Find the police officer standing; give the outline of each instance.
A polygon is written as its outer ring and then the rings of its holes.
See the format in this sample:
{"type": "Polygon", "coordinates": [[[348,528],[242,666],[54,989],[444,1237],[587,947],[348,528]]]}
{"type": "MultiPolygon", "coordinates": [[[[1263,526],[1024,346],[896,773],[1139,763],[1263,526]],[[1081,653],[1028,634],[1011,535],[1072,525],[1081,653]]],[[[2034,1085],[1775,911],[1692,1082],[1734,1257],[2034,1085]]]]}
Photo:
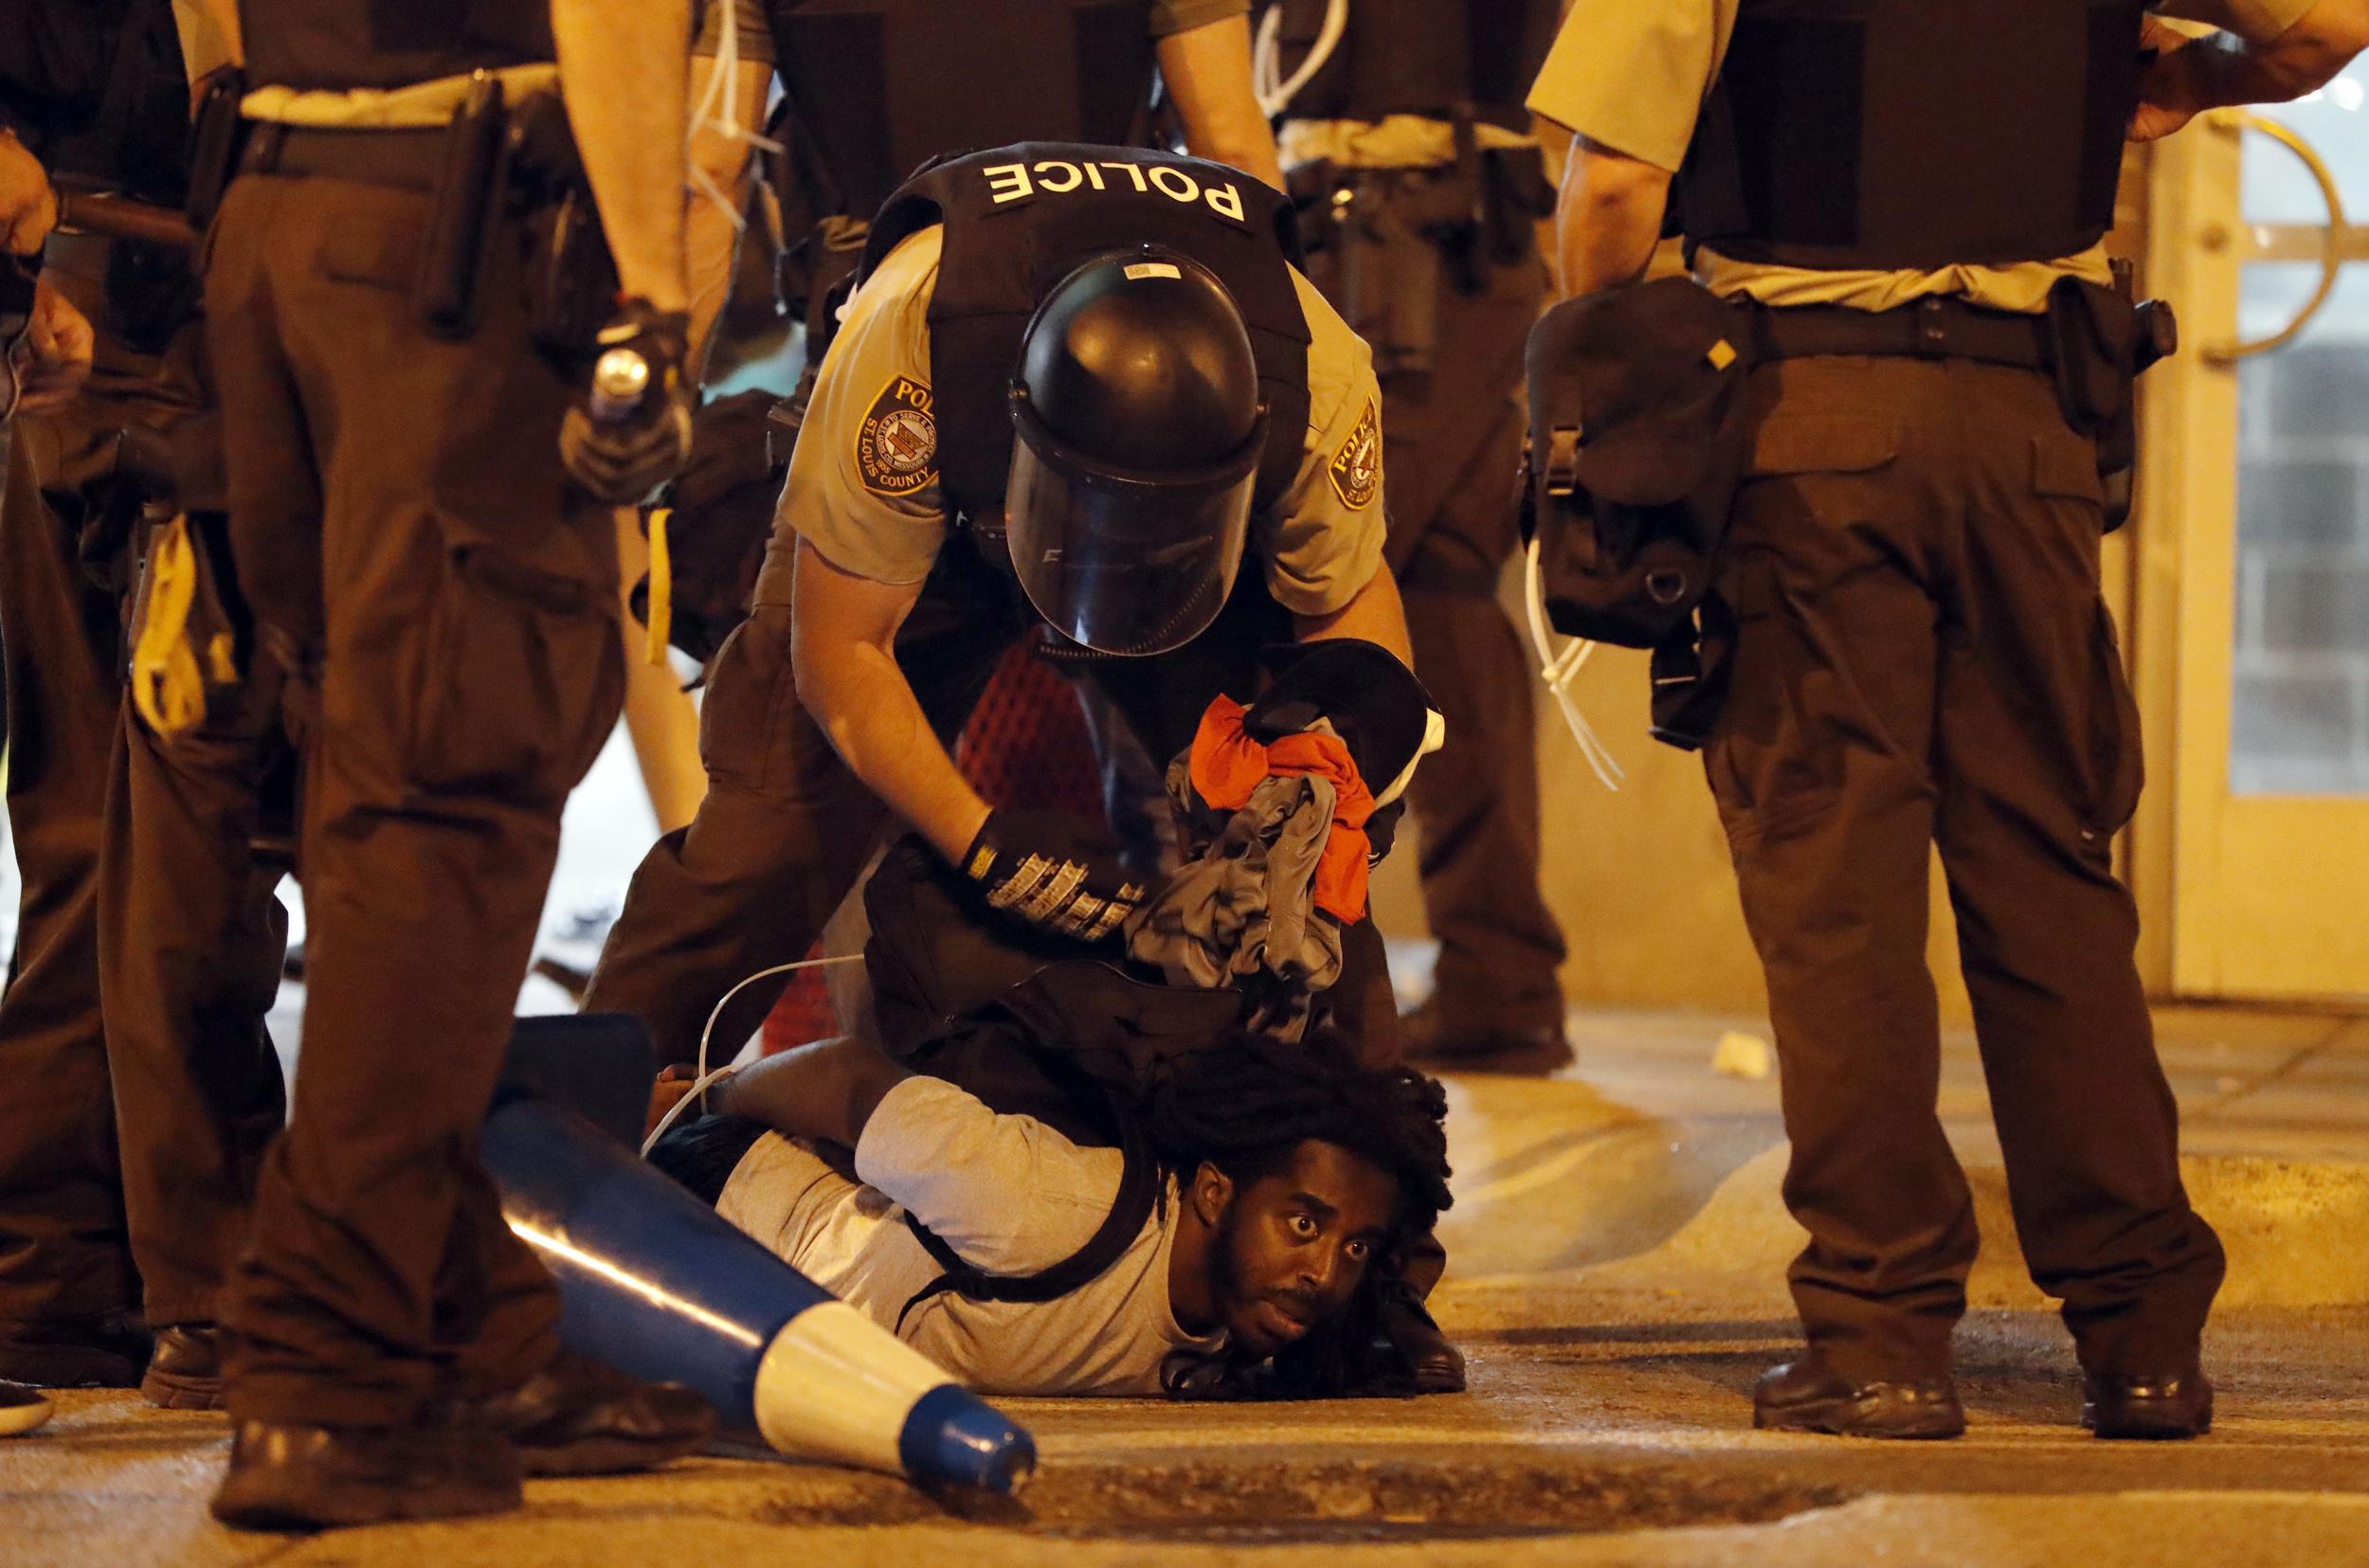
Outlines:
{"type": "Polygon", "coordinates": [[[2019,1236],[2035,1282],[2061,1300],[2085,1377],[2084,1422],[2103,1437],[2190,1437],[2211,1425],[2198,1341],[2224,1270],[2220,1244],[2181,1189],[2175,1117],[2133,957],[2137,914],[2109,855],[2141,786],[2136,719],[2097,576],[2117,409],[2126,408],[2135,321],[2097,243],[2111,224],[2122,141],[2216,101],[2302,93],[2335,73],[2363,40],[2360,0],[2194,0],[2172,9],[2231,28],[2235,38],[2174,49],[2137,0],[1872,0],[1803,9],[1771,0],[1577,0],[1529,102],[1577,134],[1560,213],[1564,285],[1581,295],[1637,278],[1673,205],[1703,280],[1730,301],[1759,364],[1744,390],[1748,453],[1717,594],[1736,622],[1725,708],[1709,733],[1705,765],[1731,844],[1748,926],[1765,965],[1793,1150],[1784,1197],[1812,1239],[1790,1271],[1809,1353],[1761,1379],[1757,1424],[1872,1436],[1948,1437],[1963,1430],[1949,1348],[1978,1244],[1969,1192],[1936,1115],[1939,1026],[1924,954],[1930,847],[1945,867],[2019,1236]]]}
{"type": "Polygon", "coordinates": [[[621,667],[611,505],[638,499],[679,466],[688,437],[681,241],[688,0],[489,0],[425,9],[393,0],[244,0],[247,136],[210,236],[205,295],[225,417],[234,555],[303,736],[304,804],[298,856],[309,911],[308,1017],[293,1115],[262,1171],[252,1228],[223,1313],[224,1389],[235,1440],[216,1515],[243,1526],[299,1528],[515,1507],[520,1474],[638,1468],[696,1448],[710,1423],[696,1398],[607,1375],[557,1350],[555,1288],[503,1219],[473,1144],[498,1071],[556,848],[560,807],[616,719],[621,667]],[[588,213],[589,185],[617,270],[605,282],[588,213]]]}
{"type": "Polygon", "coordinates": [[[1507,490],[1520,450],[1523,347],[1546,293],[1536,228],[1554,198],[1521,96],[1544,59],[1558,15],[1551,0],[1275,0],[1260,20],[1258,79],[1277,113],[1290,189],[1303,206],[1311,278],[1374,351],[1394,468],[1387,558],[1402,590],[1418,666],[1448,720],[1449,744],[1438,765],[1425,769],[1411,798],[1421,830],[1420,888],[1439,951],[1433,997],[1409,1021],[1410,1052],[1437,1068],[1545,1073],[1570,1061],[1558,974],[1565,941],[1540,891],[1540,807],[1533,698],[1526,646],[1495,601],[1500,573],[1518,544],[1507,490]]]}
{"type": "Polygon", "coordinates": [[[191,73],[209,62],[183,59],[184,13],[162,0],[94,6],[35,5],[7,39],[6,99],[25,111],[79,224],[129,225],[151,239],[109,238],[86,226],[51,235],[41,278],[45,299],[79,302],[96,325],[95,367],[81,396],[45,409],[36,394],[14,431],[9,496],[0,523],[0,633],[9,660],[11,817],[27,893],[17,976],[0,1005],[0,1229],[18,1239],[0,1267],[0,1373],[44,1383],[139,1383],[154,1402],[186,1406],[210,1401],[214,1301],[243,1239],[254,1168],[283,1113],[279,1063],[261,1026],[277,981],[282,928],[269,875],[248,875],[251,833],[188,803],[122,694],[136,559],[161,532],[219,537],[221,499],[181,204],[185,192],[191,73]],[[164,919],[127,943],[127,920],[140,899],[164,905],[164,919]]]}

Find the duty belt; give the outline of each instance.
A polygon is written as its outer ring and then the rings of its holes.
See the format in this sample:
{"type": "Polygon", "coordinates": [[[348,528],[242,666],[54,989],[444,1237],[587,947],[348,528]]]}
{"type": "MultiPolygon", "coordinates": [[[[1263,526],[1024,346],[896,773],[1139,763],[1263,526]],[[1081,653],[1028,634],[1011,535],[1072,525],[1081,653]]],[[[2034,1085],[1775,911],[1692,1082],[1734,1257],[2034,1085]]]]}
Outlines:
{"type": "Polygon", "coordinates": [[[254,124],[239,167],[243,174],[315,176],[424,191],[434,189],[442,169],[448,132],[443,129],[331,129],[291,126],[266,121],[254,124]]]}
{"type": "Polygon", "coordinates": [[[1837,306],[1752,307],[1756,347],[1761,361],[1833,356],[1866,356],[1962,359],[2035,370],[2050,370],[2055,363],[2045,315],[1994,310],[1945,297],[1933,297],[1890,311],[1871,312],[1837,306]]]}

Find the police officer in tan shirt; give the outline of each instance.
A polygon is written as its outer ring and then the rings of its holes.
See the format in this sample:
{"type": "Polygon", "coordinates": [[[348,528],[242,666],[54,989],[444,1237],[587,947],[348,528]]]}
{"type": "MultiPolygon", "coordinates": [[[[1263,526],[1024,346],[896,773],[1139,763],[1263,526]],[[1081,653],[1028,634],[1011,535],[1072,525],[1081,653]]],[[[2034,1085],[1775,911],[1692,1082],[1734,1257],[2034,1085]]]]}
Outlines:
{"type": "Polygon", "coordinates": [[[2139,0],[1897,0],[1802,9],[1761,0],[1576,0],[1529,103],[1575,135],[1559,216],[1563,286],[1574,295],[1621,286],[1642,272],[1669,209],[1707,286],[1739,305],[1758,365],[1745,389],[1749,454],[1713,606],[1735,621],[1727,691],[1704,753],[1769,988],[1793,1153],[1784,1196],[1811,1240],[1790,1272],[1809,1350],[1759,1384],[1759,1425],[1890,1437],[1952,1437],[1963,1429],[1949,1352],[1978,1240],[1969,1191],[1937,1118],[1938,1022],[1925,955],[1927,856],[1940,848],[2020,1235],[2035,1282],[2062,1301],[2085,1375],[2084,1422],[2103,1436],[2194,1436],[2211,1424],[2197,1343],[2224,1268],[2219,1243],[2181,1190],[2176,1118],[2132,956],[2137,914],[2110,856],[2141,786],[2136,715],[2099,587],[2099,543],[2133,359],[2134,319],[2103,258],[2123,137],[2159,135],[2212,104],[2297,96],[2342,69],[2369,29],[2363,0],[2194,0],[2160,9],[2229,29],[2188,44],[2139,0]]]}

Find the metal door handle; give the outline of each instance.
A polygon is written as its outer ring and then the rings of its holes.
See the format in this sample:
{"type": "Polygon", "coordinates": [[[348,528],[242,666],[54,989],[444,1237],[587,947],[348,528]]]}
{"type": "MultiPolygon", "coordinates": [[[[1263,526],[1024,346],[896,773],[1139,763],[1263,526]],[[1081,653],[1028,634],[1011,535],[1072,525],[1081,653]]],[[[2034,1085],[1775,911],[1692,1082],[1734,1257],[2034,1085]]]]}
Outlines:
{"type": "Polygon", "coordinates": [[[2205,118],[2210,127],[2234,136],[2249,129],[2261,133],[2289,149],[2306,168],[2322,193],[2328,213],[2321,258],[2321,276],[2313,295],[2284,330],[2262,339],[2208,347],[2202,351],[2207,362],[2223,367],[2283,348],[2299,336],[2330,297],[2344,261],[2345,209],[2336,177],[2318,151],[2289,126],[2251,110],[2232,108],[2213,111],[2205,118]]]}

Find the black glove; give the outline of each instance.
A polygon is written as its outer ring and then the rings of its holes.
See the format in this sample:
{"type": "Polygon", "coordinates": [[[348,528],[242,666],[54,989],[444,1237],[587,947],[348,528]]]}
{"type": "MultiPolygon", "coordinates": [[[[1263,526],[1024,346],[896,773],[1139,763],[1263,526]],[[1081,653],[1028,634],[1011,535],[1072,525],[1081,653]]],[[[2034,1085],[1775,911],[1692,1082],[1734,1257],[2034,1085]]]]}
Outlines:
{"type": "Polygon", "coordinates": [[[985,890],[989,905],[1044,928],[1092,943],[1112,936],[1148,895],[1146,887],[1131,880],[1115,843],[1099,828],[1069,814],[1051,811],[999,811],[992,814],[963,856],[959,868],[985,890]]]}
{"type": "Polygon", "coordinates": [[[581,486],[598,499],[615,505],[635,505],[683,470],[692,447],[692,413],[696,391],[686,377],[687,318],[682,313],[660,313],[640,298],[628,300],[620,315],[597,337],[599,352],[586,396],[567,412],[559,439],[563,462],[581,486]]]}

